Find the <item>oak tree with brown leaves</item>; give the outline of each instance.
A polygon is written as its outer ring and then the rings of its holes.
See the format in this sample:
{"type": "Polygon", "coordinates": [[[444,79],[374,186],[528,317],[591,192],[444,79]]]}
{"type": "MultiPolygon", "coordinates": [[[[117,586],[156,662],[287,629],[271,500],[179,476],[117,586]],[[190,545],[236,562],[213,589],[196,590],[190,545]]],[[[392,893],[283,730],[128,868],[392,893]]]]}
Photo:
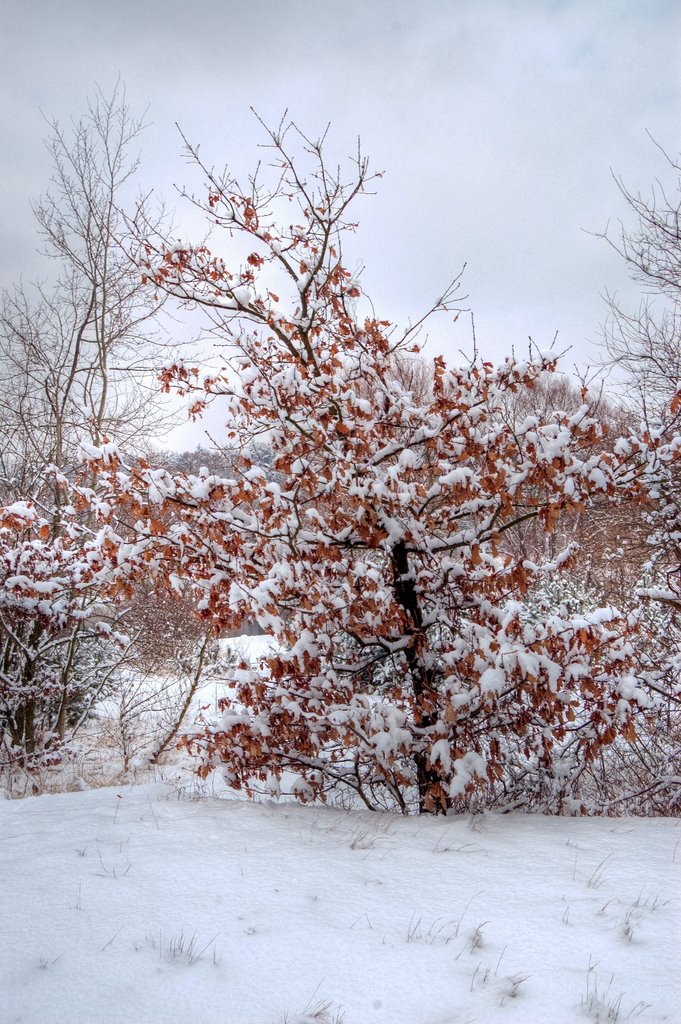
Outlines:
{"type": "MultiPolygon", "coordinates": [[[[551,352],[495,366],[477,359],[458,369],[436,356],[426,379],[403,372],[420,351],[419,322],[402,330],[375,313],[343,260],[343,239],[355,227],[348,208],[372,181],[366,160],[358,153],[349,173],[328,166],[323,146],[285,125],[268,133],[270,181],[241,185],[226,172],[219,176],[190,151],[206,178],[205,199],[193,198],[237,261],[233,266],[217,250],[144,233],[141,260],[149,285],[205,312],[227,348],[224,370],[202,378],[198,370],[177,362],[163,371],[163,386],[192,396],[196,415],[210,402],[220,403],[234,460],[231,474],[174,474],[142,464],[126,469],[111,444],[91,453],[100,484],[87,498],[110,520],[102,539],[121,588],[134,588],[136,573],[154,574],[172,588],[198,590],[202,612],[222,632],[255,622],[278,640],[278,654],[235,667],[220,719],[183,737],[185,746],[200,755],[202,775],[218,767],[236,789],[292,792],[302,800],[327,799],[334,790],[349,789],[368,807],[436,812],[463,806],[478,788],[505,783],[507,736],[530,763],[550,762],[554,745],[569,742],[587,761],[618,736],[633,736],[637,710],[648,701],[631,669],[633,621],[614,608],[529,617],[520,599],[538,581],[570,569],[573,547],[555,552],[550,561],[529,560],[509,541],[531,519],[549,533],[561,517],[597,501],[646,497],[650,460],[674,457],[659,438],[632,438],[605,451],[602,428],[586,401],[575,411],[510,419],[508,396],[533,389],[557,364],[551,352]],[[264,444],[272,456],[265,464],[255,455],[264,444]]],[[[429,312],[455,316],[456,281],[429,312]]]]}

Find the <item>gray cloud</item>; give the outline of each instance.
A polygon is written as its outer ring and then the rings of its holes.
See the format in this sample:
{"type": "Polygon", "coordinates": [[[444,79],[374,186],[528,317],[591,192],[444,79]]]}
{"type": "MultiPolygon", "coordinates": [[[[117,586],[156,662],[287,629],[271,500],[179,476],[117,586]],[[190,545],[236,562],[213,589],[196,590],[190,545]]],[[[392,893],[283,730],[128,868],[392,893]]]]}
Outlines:
{"type": "MultiPolygon", "coordinates": [[[[342,156],[359,132],[375,166],[386,171],[377,196],[363,201],[357,251],[367,264],[366,282],[384,316],[401,319],[421,310],[465,260],[469,263],[464,283],[475,311],[482,350],[498,357],[531,334],[545,347],[556,330],[577,359],[587,358],[604,313],[600,294],[605,286],[627,289],[623,272],[608,247],[588,234],[624,212],[609,172],[612,167],[635,187],[645,188],[665,168],[646,131],[672,152],[679,146],[679,51],[681,16],[677,3],[660,0],[594,4],[592,0],[456,2],[261,0],[252,3],[94,2],[83,0],[26,4],[8,3],[3,14],[2,166],[0,279],[36,274],[35,241],[28,200],[46,188],[50,167],[40,142],[46,130],[39,110],[65,120],[80,113],[95,81],[107,90],[121,73],[135,109],[149,105],[152,124],[144,143],[144,181],[170,196],[173,181],[187,179],[174,121],[218,163],[228,160],[242,170],[252,164],[259,132],[248,108],[252,103],[267,119],[276,120],[285,106],[312,134],[332,120],[332,145],[342,156]]],[[[469,341],[468,328],[459,327],[450,336],[444,329],[436,335],[436,347],[457,349],[469,341]]]]}

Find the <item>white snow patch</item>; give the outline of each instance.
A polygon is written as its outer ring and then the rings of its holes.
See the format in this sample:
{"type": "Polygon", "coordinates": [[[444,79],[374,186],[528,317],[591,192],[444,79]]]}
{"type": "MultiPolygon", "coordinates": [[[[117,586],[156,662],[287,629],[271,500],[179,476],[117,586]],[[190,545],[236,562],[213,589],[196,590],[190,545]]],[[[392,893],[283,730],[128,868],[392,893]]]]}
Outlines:
{"type": "MultiPolygon", "coordinates": [[[[31,1024],[257,1024],[343,1019],[344,1024],[441,1024],[474,1020],[491,1024],[573,1024],[581,1020],[607,1020],[607,1007],[619,1001],[620,1019],[656,1024],[677,1022],[681,995],[678,956],[681,887],[679,819],[578,819],[520,815],[402,818],[398,816],[221,799],[182,800],[172,788],[159,784],[0,801],[0,869],[3,879],[0,978],[3,1021],[31,1024]],[[606,1010],[591,1001],[593,992],[600,993],[606,1010]],[[328,1003],[328,1018],[313,1015],[328,1003]]],[[[462,777],[482,766],[459,762],[462,777]]]]}

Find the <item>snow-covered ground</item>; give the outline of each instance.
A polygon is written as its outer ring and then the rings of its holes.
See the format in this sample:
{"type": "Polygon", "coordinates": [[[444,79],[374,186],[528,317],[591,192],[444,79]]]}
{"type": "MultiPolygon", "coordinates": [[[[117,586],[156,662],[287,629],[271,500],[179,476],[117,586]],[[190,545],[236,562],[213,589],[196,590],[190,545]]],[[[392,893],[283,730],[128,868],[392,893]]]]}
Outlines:
{"type": "Polygon", "coordinates": [[[148,785],[0,801],[0,1022],[30,1024],[273,1024],[338,1021],[348,1024],[569,1024],[581,1021],[681,1022],[681,824],[680,820],[578,819],[494,815],[474,818],[406,818],[284,804],[251,804],[229,799],[188,799],[166,784],[148,785]]]}

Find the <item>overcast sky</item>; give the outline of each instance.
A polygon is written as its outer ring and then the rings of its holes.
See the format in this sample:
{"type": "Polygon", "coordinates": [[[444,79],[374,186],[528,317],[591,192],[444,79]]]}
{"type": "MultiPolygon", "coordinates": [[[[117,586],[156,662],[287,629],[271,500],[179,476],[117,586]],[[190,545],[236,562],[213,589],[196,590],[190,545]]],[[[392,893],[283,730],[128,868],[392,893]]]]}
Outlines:
{"type": "MultiPolygon", "coordinates": [[[[248,169],[257,158],[258,129],[248,109],[253,104],[268,121],[277,122],[284,108],[313,136],[330,120],[334,151],[351,152],[358,133],[375,169],[385,171],[376,196],[363,200],[357,249],[366,265],[364,283],[383,317],[401,321],[421,311],[465,261],[464,289],[474,312],[479,346],[486,356],[499,357],[531,336],[542,347],[549,347],[556,332],[572,363],[592,360],[605,310],[601,296],[606,287],[627,294],[626,277],[614,253],[593,234],[627,213],[610,174],[616,171],[631,188],[647,190],[655,178],[669,173],[648,132],[671,154],[681,147],[681,6],[677,0],[225,0],[171,0],[2,0],[0,7],[1,92],[0,283],[37,275],[36,239],[29,203],[49,184],[49,161],[41,141],[47,130],[41,113],[65,121],[80,114],[96,83],[107,93],[121,74],[133,112],[149,107],[150,127],[142,141],[143,182],[172,199],[173,182],[197,184],[181,159],[176,120],[209,161],[248,169]]],[[[451,357],[470,340],[468,324],[433,342],[451,357]]]]}

